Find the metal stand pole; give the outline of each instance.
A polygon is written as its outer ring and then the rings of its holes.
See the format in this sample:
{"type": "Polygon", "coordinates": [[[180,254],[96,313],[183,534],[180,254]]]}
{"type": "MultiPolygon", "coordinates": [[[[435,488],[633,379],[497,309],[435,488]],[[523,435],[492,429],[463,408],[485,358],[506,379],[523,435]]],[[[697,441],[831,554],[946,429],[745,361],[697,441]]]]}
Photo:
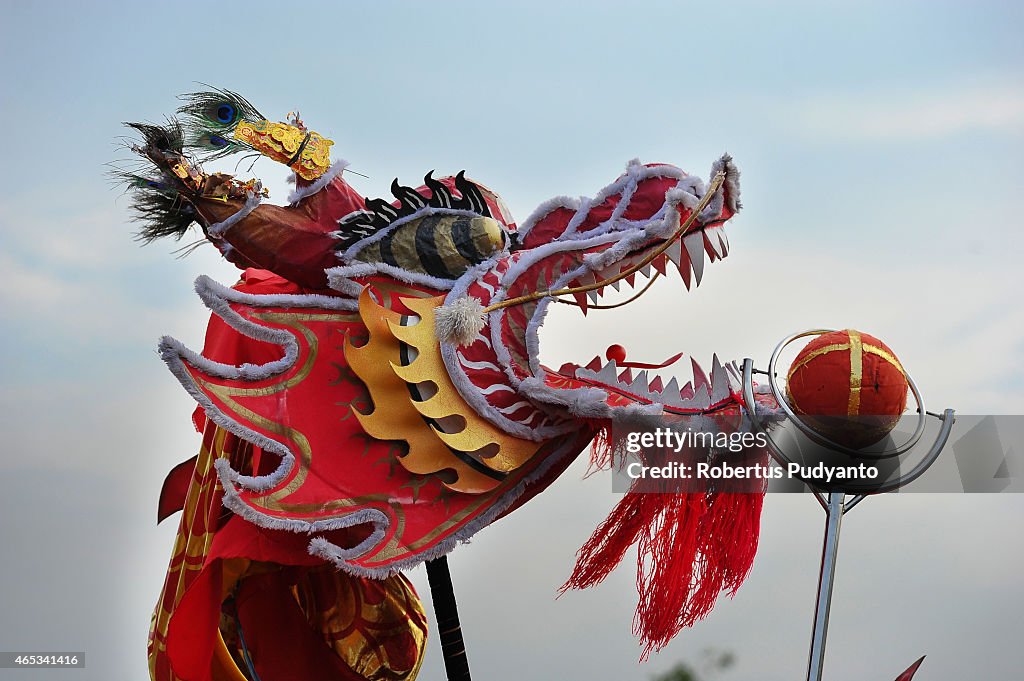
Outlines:
{"type": "Polygon", "coordinates": [[[837,556],[841,522],[844,511],[845,492],[840,491],[831,491],[826,506],[826,528],[823,546],[813,630],[809,657],[807,677],[808,681],[821,681],[824,661],[826,638],[837,556]]]}
{"type": "Polygon", "coordinates": [[[470,681],[470,671],[460,624],[453,586],[446,556],[426,562],[428,581],[431,591],[442,651],[448,681],[470,681]]]}

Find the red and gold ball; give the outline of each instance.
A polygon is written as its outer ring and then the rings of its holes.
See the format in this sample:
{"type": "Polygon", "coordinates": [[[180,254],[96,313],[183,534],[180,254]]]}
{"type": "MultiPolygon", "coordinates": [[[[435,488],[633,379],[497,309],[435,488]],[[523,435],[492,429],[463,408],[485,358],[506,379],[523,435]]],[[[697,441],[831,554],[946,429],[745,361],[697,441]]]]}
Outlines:
{"type": "Polygon", "coordinates": [[[821,334],[805,346],[793,361],[787,376],[786,394],[793,411],[801,417],[804,423],[823,436],[848,447],[859,449],[878,442],[894,428],[906,408],[908,384],[902,365],[890,348],[876,337],[851,329],[821,334]]]}

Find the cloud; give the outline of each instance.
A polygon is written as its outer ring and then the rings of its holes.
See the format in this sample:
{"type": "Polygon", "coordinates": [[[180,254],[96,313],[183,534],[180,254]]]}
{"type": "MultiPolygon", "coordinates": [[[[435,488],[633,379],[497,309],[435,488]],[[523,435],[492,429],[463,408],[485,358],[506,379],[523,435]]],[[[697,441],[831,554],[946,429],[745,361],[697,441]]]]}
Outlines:
{"type": "Polygon", "coordinates": [[[925,89],[877,89],[819,94],[795,99],[785,106],[786,127],[815,138],[840,138],[846,140],[897,140],[908,141],[934,139],[967,132],[989,131],[1019,135],[1024,133],[1024,86],[1019,82],[991,83],[980,84],[953,84],[925,89]]]}

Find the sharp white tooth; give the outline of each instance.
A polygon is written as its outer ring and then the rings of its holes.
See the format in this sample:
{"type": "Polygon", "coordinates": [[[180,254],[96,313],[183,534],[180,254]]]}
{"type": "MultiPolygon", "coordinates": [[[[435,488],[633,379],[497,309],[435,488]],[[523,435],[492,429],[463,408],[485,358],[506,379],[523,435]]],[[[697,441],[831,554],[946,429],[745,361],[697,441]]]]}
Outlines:
{"type": "Polygon", "coordinates": [[[592,289],[586,292],[586,293],[592,304],[597,304],[598,300],[598,290],[592,289]]]}
{"type": "Polygon", "coordinates": [[[691,358],[691,362],[694,380],[694,385],[695,389],[699,389],[700,387],[710,385],[710,383],[705,372],[696,361],[695,359],[691,358]]]}
{"type": "Polygon", "coordinates": [[[698,387],[693,397],[689,400],[684,401],[683,407],[695,409],[707,409],[711,404],[711,399],[706,385],[703,385],[698,387]]]}
{"type": "Polygon", "coordinates": [[[643,266],[640,271],[643,276],[650,279],[652,272],[652,268],[651,263],[647,263],[649,264],[643,266]]]}
{"type": "Polygon", "coordinates": [[[683,241],[689,256],[695,277],[696,284],[699,286],[702,278],[704,253],[703,242],[703,236],[700,232],[696,232],[684,237],[683,241]]]}
{"type": "Polygon", "coordinates": [[[721,241],[725,256],[729,255],[730,246],[727,233],[725,228],[721,226],[720,233],[721,241]]]}
{"type": "Polygon", "coordinates": [[[620,290],[621,280],[616,280],[610,283],[610,284],[617,292],[620,290]]]}
{"type": "Polygon", "coordinates": [[[707,237],[707,241],[716,255],[720,258],[725,256],[725,248],[722,242],[722,234],[723,228],[720,226],[715,226],[705,230],[705,236],[707,237]]]}
{"type": "Polygon", "coordinates": [[[710,262],[714,263],[718,258],[718,254],[713,249],[711,245],[711,237],[705,229],[703,232],[703,245],[704,251],[710,262]]]}
{"type": "Polygon", "coordinates": [[[647,371],[640,371],[636,377],[634,378],[629,387],[631,392],[638,395],[645,395],[649,396],[648,381],[647,371]]]}
{"type": "Polygon", "coordinates": [[[604,281],[613,278],[619,274],[618,264],[614,264],[598,272],[597,275],[599,281],[604,281]]]}
{"type": "Polygon", "coordinates": [[[672,262],[678,267],[680,267],[681,247],[681,243],[677,240],[671,243],[665,253],[672,262]]]}
{"type": "Polygon", "coordinates": [[[716,404],[727,399],[731,395],[729,377],[727,372],[720,362],[716,355],[714,355],[711,380],[711,398],[712,404],[716,404]]]}
{"type": "Polygon", "coordinates": [[[661,399],[663,403],[675,406],[681,406],[684,400],[680,393],[676,378],[673,377],[665,387],[662,392],[661,399]]]}
{"type": "Polygon", "coordinates": [[[726,364],[726,368],[729,374],[730,386],[733,391],[739,391],[742,387],[742,373],[735,361],[726,364]]]}
{"type": "Polygon", "coordinates": [[[586,272],[578,277],[576,281],[578,286],[586,286],[595,283],[597,280],[593,271],[587,270],[586,272]]]}
{"type": "Polygon", "coordinates": [[[599,371],[596,376],[601,382],[610,385],[617,382],[618,367],[613,359],[599,371]]]}

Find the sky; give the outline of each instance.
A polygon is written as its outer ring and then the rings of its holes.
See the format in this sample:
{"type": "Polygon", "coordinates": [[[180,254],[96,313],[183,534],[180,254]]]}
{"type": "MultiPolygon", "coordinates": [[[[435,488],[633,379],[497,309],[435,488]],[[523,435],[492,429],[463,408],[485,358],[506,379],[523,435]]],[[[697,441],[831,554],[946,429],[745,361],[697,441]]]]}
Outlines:
{"type": "MultiPolygon", "coordinates": [[[[637,361],[658,361],[681,350],[699,359],[752,357],[765,364],[779,338],[806,328],[857,328],[883,338],[913,374],[931,410],[952,407],[965,414],[1024,414],[1024,314],[1021,310],[1021,159],[1024,136],[1024,6],[1011,2],[782,2],[252,3],[223,7],[201,4],[2,2],[0,111],[5,151],[0,171],[0,358],[0,419],[5,445],[0,461],[0,650],[85,650],[87,669],[34,673],[40,679],[146,679],[145,638],[172,544],[176,520],[155,526],[156,499],[166,471],[194,454],[199,442],[188,421],[193,405],[155,354],[162,333],[200,347],[207,316],[191,285],[200,273],[230,284],[237,274],[208,247],[176,259],[174,242],[142,246],[133,240],[127,199],[109,185],[105,163],[124,157],[122,120],[161,120],[198,81],[241,92],[272,118],[300,109],[307,125],[336,141],[334,151],[367,177],[351,179],[363,194],[382,197],[395,176],[411,184],[432,168],[445,175],[462,170],[500,192],[520,221],[552,195],[591,195],[616,177],[630,159],[672,163],[703,177],[721,152],[731,152],[742,172],[744,210],[729,227],[732,253],[706,270],[703,286],[688,295],[677,278],[659,282],[640,302],[584,319],[569,308],[552,311],[540,337],[544,363],[583,362],[620,342],[637,361]]],[[[779,681],[804,675],[823,520],[818,504],[805,495],[770,495],[764,509],[761,547],[752,574],[738,595],[642,666],[630,626],[636,596],[630,558],[599,588],[554,599],[578,549],[615,503],[609,475],[584,478],[581,461],[534,501],[479,534],[450,557],[472,669],[479,679],[646,679],[709,648],[733,651],[738,662],[721,679],[779,681]]],[[[891,679],[922,654],[929,655],[919,679],[1011,678],[1024,662],[1019,640],[1024,621],[1024,499],[1021,495],[903,494],[868,499],[844,520],[826,663],[827,679],[891,679]]],[[[282,169],[266,159],[252,168],[281,203],[287,193],[282,169]]],[[[421,679],[443,679],[439,650],[432,641],[421,679]]],[[[429,605],[425,574],[419,568],[410,575],[429,605]]]]}

